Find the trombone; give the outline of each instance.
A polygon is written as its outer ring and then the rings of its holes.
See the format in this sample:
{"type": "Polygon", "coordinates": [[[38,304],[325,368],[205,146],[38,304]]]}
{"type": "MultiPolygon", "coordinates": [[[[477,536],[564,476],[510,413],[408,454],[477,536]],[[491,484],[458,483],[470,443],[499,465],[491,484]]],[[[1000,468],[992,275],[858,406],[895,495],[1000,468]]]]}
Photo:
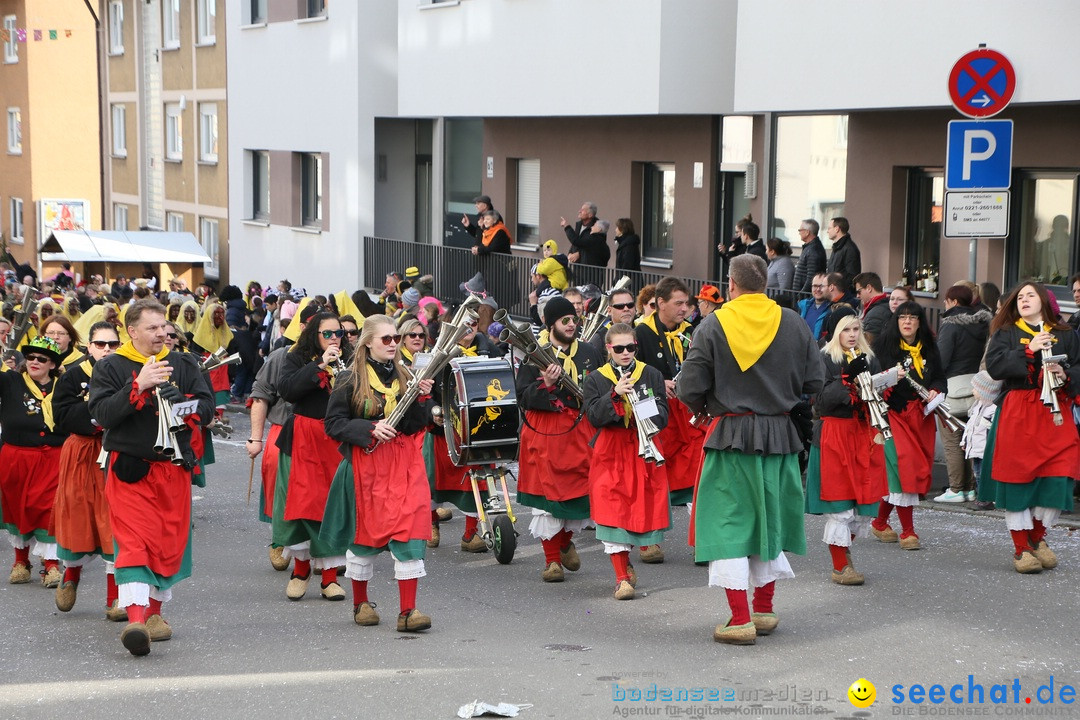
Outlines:
{"type": "Polygon", "coordinates": [[[624,275],[605,293],[600,296],[599,302],[595,310],[587,316],[581,328],[579,340],[588,343],[599,330],[607,321],[605,314],[610,302],[611,296],[618,291],[626,288],[630,283],[630,278],[624,275]]]}
{"type": "MultiPolygon", "coordinates": [[[[630,398],[631,414],[635,424],[638,440],[638,456],[642,458],[647,462],[652,462],[659,466],[664,465],[665,460],[656,445],[654,439],[660,432],[650,417],[640,417],[636,408],[635,398],[630,398]]],[[[628,377],[632,371],[628,367],[622,371],[622,378],[628,377]]]]}
{"type": "MultiPolygon", "coordinates": [[[[925,407],[924,414],[934,413],[939,420],[953,433],[965,431],[966,425],[950,413],[944,394],[932,400],[927,389],[911,377],[910,370],[912,362],[909,357],[904,361],[905,379],[914,390],[925,407]]],[[[1060,419],[1060,410],[1058,416],[1060,419]]]]}

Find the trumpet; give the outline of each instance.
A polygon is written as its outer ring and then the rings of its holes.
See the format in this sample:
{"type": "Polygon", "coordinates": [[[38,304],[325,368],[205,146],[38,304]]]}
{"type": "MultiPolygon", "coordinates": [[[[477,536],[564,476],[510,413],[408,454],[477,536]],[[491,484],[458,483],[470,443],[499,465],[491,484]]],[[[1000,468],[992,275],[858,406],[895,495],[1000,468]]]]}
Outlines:
{"type": "MultiPolygon", "coordinates": [[[[552,346],[540,346],[534,337],[527,323],[514,323],[505,309],[501,309],[494,314],[494,320],[505,324],[505,328],[500,335],[500,340],[508,343],[523,353],[527,362],[543,370],[552,364],[558,364],[558,355],[560,351],[552,346]]],[[[557,384],[577,399],[580,405],[583,401],[583,392],[576,379],[564,372],[559,377],[557,384]]]]}
{"type": "MultiPolygon", "coordinates": [[[[906,371],[905,380],[914,390],[926,408],[925,415],[933,412],[940,421],[952,432],[963,432],[967,425],[949,413],[949,407],[943,395],[931,400],[928,390],[915,380],[906,371]]],[[[912,364],[911,358],[907,358],[904,363],[904,370],[909,371],[912,364]]]]}
{"type": "Polygon", "coordinates": [[[211,354],[201,362],[202,370],[209,371],[227,365],[240,364],[242,360],[239,354],[226,355],[227,351],[223,348],[219,348],[218,350],[211,354]]]}
{"type": "Polygon", "coordinates": [[[605,293],[600,297],[599,302],[595,310],[587,316],[581,328],[579,339],[583,342],[589,342],[599,330],[607,321],[605,314],[610,302],[610,298],[615,292],[625,289],[630,283],[630,278],[624,275],[605,293]]]}
{"type": "MultiPolygon", "coordinates": [[[[643,418],[638,415],[635,404],[631,398],[630,407],[638,438],[638,455],[647,462],[654,462],[658,467],[664,464],[665,460],[654,442],[654,438],[659,434],[659,430],[651,419],[647,417],[643,418]]],[[[623,369],[622,378],[629,377],[631,369],[623,369]]]]}
{"type": "Polygon", "coordinates": [[[1051,411],[1054,424],[1059,427],[1063,422],[1057,391],[1065,384],[1057,375],[1046,370],[1047,364],[1060,363],[1066,359],[1066,355],[1054,355],[1051,349],[1045,347],[1041,352],[1041,359],[1043,370],[1042,386],[1040,399],[1051,411]]]}
{"type": "Polygon", "coordinates": [[[867,405],[871,425],[878,433],[873,440],[878,444],[883,444],[885,440],[890,439],[892,434],[887,415],[889,408],[874,385],[873,378],[868,369],[855,376],[855,386],[859,399],[867,405]]]}

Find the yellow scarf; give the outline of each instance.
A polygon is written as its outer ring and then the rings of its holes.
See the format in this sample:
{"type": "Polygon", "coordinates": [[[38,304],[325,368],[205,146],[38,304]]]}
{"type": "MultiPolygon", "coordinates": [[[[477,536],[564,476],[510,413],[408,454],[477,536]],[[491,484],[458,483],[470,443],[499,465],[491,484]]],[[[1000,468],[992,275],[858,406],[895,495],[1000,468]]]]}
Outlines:
{"type": "Polygon", "coordinates": [[[914,368],[920,378],[924,378],[924,361],[921,352],[922,348],[921,341],[916,343],[914,346],[907,344],[901,337],[900,344],[901,350],[908,352],[912,360],[914,368]]]}
{"type": "MultiPolygon", "coordinates": [[[[1015,326],[1023,332],[1030,334],[1033,337],[1040,332],[1042,332],[1042,325],[1038,328],[1033,328],[1029,325],[1021,317],[1015,322],[1015,326]]],[[[1030,338],[1021,338],[1020,340],[1021,344],[1026,345],[1030,342],[1030,338]]],[[[1056,343],[1059,340],[1051,334],[1052,342],[1056,343]]]]}
{"type": "Polygon", "coordinates": [[[25,385],[32,395],[34,397],[40,401],[42,410],[43,420],[50,432],[54,430],[54,423],[52,402],[53,396],[51,392],[46,394],[36,382],[24,371],[23,376],[25,385]]]}
{"type": "Polygon", "coordinates": [[[89,359],[85,359],[81,364],[80,362],[79,368],[84,372],[88,379],[92,378],[93,365],[89,359]]]}
{"type": "Polygon", "coordinates": [[[478,357],[477,349],[474,345],[470,345],[462,347],[462,355],[470,357],[478,357]]]}
{"type": "Polygon", "coordinates": [[[740,368],[744,372],[757,362],[776,337],[782,317],[781,307],[763,293],[750,293],[741,295],[726,302],[714,312],[726,336],[728,345],[740,368]]]}
{"type": "Polygon", "coordinates": [[[143,364],[152,361],[161,361],[168,355],[169,351],[168,346],[163,346],[159,354],[155,356],[143,356],[134,346],[130,340],[117,349],[116,354],[138,363],[143,364]]]}
{"type": "Polygon", "coordinates": [[[661,330],[663,326],[658,319],[658,313],[653,313],[643,322],[654,330],[658,336],[666,337],[669,350],[676,359],[678,364],[682,363],[684,358],[683,332],[690,327],[690,323],[684,321],[677,326],[675,330],[669,331],[665,329],[661,330]]]}
{"type": "Polygon", "coordinates": [[[383,411],[384,417],[388,417],[396,407],[400,390],[400,381],[396,375],[389,387],[383,384],[374,368],[369,364],[367,364],[367,371],[369,383],[372,389],[383,395],[384,399],[384,404],[383,411]]]}
{"type": "Polygon", "coordinates": [[[400,351],[402,356],[410,367],[411,367],[414,361],[414,358],[412,353],[401,344],[400,351]]]}
{"type": "MultiPolygon", "coordinates": [[[[599,370],[600,374],[609,380],[614,384],[617,384],[621,378],[616,376],[615,371],[611,363],[607,362],[599,370]]],[[[629,395],[623,396],[624,418],[623,416],[624,427],[629,427],[630,420],[632,415],[632,402],[629,395]]],[[[635,366],[630,375],[632,382],[636,384],[643,373],[644,369],[645,363],[641,362],[635,362],[635,366]]]]}
{"type": "Polygon", "coordinates": [[[562,363],[563,371],[573,379],[575,383],[579,382],[577,367],[573,359],[577,352],[578,348],[578,344],[577,340],[573,340],[568,350],[564,351],[551,344],[550,349],[555,356],[562,359],[562,363]]]}

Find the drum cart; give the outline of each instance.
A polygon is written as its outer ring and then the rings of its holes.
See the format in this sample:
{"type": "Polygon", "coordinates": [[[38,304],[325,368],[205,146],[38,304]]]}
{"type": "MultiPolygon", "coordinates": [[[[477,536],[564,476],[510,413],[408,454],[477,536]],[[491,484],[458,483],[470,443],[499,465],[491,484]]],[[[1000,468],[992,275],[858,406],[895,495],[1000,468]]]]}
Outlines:
{"type": "Polygon", "coordinates": [[[512,561],[516,548],[516,539],[518,534],[515,528],[516,518],[512,509],[506,482],[507,469],[503,464],[470,468],[470,481],[479,516],[478,522],[481,536],[500,564],[508,564],[512,561]],[[480,489],[480,481],[487,481],[487,498],[482,497],[480,489]]]}

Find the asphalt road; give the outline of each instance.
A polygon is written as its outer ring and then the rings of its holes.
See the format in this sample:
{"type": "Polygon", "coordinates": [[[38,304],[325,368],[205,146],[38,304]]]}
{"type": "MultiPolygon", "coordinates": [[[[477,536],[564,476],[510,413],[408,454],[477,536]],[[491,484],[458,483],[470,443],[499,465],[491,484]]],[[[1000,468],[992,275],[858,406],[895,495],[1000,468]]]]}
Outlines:
{"type": "MultiPolygon", "coordinates": [[[[1054,528],[1048,538],[1061,559],[1058,569],[1027,577],[1012,571],[1010,538],[1000,517],[918,509],[915,522],[925,548],[915,553],[861,538],[854,547],[855,564],[868,578],[863,588],[832,585],[820,518],[807,517],[808,556],[790,558],[797,578],[779,584],[775,604],[782,621],[777,632],[746,648],[713,643],[712,629],[729,618],[722,590],[706,587],[706,569],[694,566],[686,538],[687,514],[678,508],[663,565],[638,565],[640,597],[627,603],[614,601],[611,565],[590,532],[577,541],[584,567],[561,584],[542,584],[543,557],[539,543],[527,537],[528,515],[519,518],[520,545],[512,565],[458,551],[461,515],[443,526],[443,546],[428,553],[428,576],[420,581],[419,607],[434,618],[432,630],[417,636],[394,631],[397,600],[390,557],[380,556],[370,590],[384,619],[377,628],[354,625],[350,604],[322,601],[315,586],[301,603],[285,599],[286,573],[273,572],[267,560],[268,526],[256,520],[257,496],[245,504],[249,464],[240,442],[219,442],[207,489],[195,491],[194,576],[177,587],[165,614],[175,632],[171,642],[155,644],[148,658],[132,658],[119,643],[120,625],[103,620],[104,583],[101,563],[85,570],[78,603],[71,613],[58,613],[50,591],[34,585],[0,585],[0,718],[356,718],[452,718],[459,707],[476,699],[522,705],[521,718],[775,716],[779,714],[878,717],[913,714],[1029,715],[1054,709],[1059,716],[1080,715],[1071,705],[1040,705],[1035,693],[1044,684],[1080,686],[1076,647],[1080,634],[1080,540],[1070,529],[1054,528]],[[925,686],[962,684],[962,703],[894,703],[896,684],[925,686]],[[877,686],[877,702],[858,711],[847,699],[847,687],[861,677],[877,686]],[[985,688],[985,704],[968,704],[968,682],[985,688]],[[991,689],[1006,684],[1009,704],[991,704],[991,689]],[[670,701],[633,700],[636,691],[650,697],[654,687],[659,697],[670,691],[670,701]],[[1012,704],[1014,679],[1021,685],[1012,704]]],[[[248,437],[246,415],[234,418],[237,441],[248,437]]]]}

